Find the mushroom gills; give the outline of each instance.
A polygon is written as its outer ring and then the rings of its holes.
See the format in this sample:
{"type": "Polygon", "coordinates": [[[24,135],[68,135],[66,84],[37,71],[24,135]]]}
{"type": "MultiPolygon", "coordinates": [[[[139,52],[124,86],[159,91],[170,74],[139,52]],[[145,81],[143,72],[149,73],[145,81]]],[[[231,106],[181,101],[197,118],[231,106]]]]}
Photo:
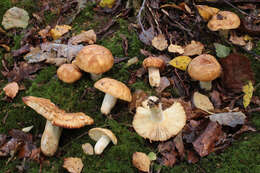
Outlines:
{"type": "Polygon", "coordinates": [[[200,85],[201,89],[205,89],[206,91],[210,91],[212,87],[212,82],[210,81],[200,81],[200,85]]]}
{"type": "Polygon", "coordinates": [[[106,115],[108,115],[111,111],[114,106],[115,106],[117,99],[117,98],[107,93],[106,93],[102,103],[101,110],[102,113],[106,115]]]}
{"type": "Polygon", "coordinates": [[[60,135],[61,137],[62,128],[57,126],[52,125],[52,124],[48,119],[46,122],[45,129],[42,136],[41,141],[41,151],[42,151],[44,155],[49,156],[53,156],[57,150],[59,143],[60,135]]]}
{"type": "Polygon", "coordinates": [[[98,155],[102,153],[106,147],[110,142],[111,140],[108,136],[104,135],[102,135],[100,139],[99,139],[95,145],[94,150],[96,155],[97,153],[98,155]]]}
{"type": "Polygon", "coordinates": [[[149,82],[152,87],[159,87],[160,83],[160,73],[159,68],[151,67],[149,67],[148,70],[149,82]]]}
{"type": "Polygon", "coordinates": [[[96,81],[102,77],[102,74],[97,74],[91,73],[90,76],[91,74],[91,79],[94,81],[96,81]]]}

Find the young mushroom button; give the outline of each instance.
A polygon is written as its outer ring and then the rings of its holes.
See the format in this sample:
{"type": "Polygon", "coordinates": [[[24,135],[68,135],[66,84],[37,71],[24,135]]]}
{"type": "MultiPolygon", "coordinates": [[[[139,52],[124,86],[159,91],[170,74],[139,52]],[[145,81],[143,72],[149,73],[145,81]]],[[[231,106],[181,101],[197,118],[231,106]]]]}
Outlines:
{"type": "Polygon", "coordinates": [[[220,76],[222,69],[221,71],[221,66],[218,62],[214,57],[214,56],[207,54],[203,54],[196,57],[192,60],[188,66],[188,72],[189,74],[192,79],[200,81],[200,87],[203,89],[207,90],[211,90],[212,86],[211,81],[215,80],[216,78],[220,76]]]}
{"type": "Polygon", "coordinates": [[[159,87],[160,83],[160,69],[164,69],[163,68],[165,65],[164,61],[162,59],[155,57],[150,57],[146,58],[143,62],[143,66],[144,68],[148,68],[148,70],[149,82],[152,87],[159,87]]]}
{"type": "Polygon", "coordinates": [[[98,142],[95,145],[94,150],[97,155],[101,154],[110,142],[111,140],[115,146],[117,143],[117,139],[115,135],[110,130],[102,128],[91,128],[88,133],[91,139],[92,139],[98,142]]]}
{"type": "Polygon", "coordinates": [[[102,103],[101,110],[102,113],[106,115],[108,115],[111,111],[114,106],[115,106],[117,99],[125,100],[126,101],[131,102],[132,98],[131,92],[130,90],[125,84],[114,79],[108,78],[103,78],[95,82],[94,87],[105,93],[106,93],[102,103]]]}
{"type": "Polygon", "coordinates": [[[64,64],[60,66],[57,71],[57,75],[59,79],[66,83],[73,83],[81,78],[82,74],[77,66],[72,64],[64,64]]]}
{"type": "Polygon", "coordinates": [[[82,70],[91,74],[92,81],[93,80],[97,80],[101,77],[102,73],[103,73],[111,69],[114,63],[114,59],[112,54],[109,49],[106,48],[102,46],[93,44],[95,45],[88,45],[81,49],[73,63],[74,64],[80,68],[82,70]]]}
{"type": "Polygon", "coordinates": [[[75,113],[67,113],[59,108],[49,100],[48,99],[31,96],[26,96],[28,97],[23,97],[23,102],[45,118],[47,119],[47,120],[43,134],[41,140],[41,150],[45,156],[53,156],[57,150],[62,130],[62,128],[70,128],[68,129],[76,128],[80,128],[86,125],[90,125],[94,123],[94,120],[90,117],[81,112],[75,113]]]}
{"type": "Polygon", "coordinates": [[[133,123],[132,123],[135,130],[139,135],[145,138],[147,138],[151,141],[163,141],[167,140],[173,136],[178,134],[182,129],[184,126],[186,122],[186,115],[184,109],[180,103],[178,102],[174,102],[174,104],[165,110],[163,110],[158,98],[154,96],[150,96],[147,100],[143,102],[141,106],[136,109],[136,113],[134,117],[133,123]]]}

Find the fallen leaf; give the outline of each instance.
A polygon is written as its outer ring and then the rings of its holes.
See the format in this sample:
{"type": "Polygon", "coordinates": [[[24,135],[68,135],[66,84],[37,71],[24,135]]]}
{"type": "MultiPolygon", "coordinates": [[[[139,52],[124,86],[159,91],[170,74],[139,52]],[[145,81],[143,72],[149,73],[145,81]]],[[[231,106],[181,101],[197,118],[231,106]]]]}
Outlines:
{"type": "Polygon", "coordinates": [[[65,25],[56,25],[55,28],[51,29],[50,32],[51,35],[54,40],[58,39],[59,38],[70,30],[71,30],[71,26],[65,25]]]}
{"type": "Polygon", "coordinates": [[[185,56],[189,56],[198,55],[202,54],[203,48],[204,50],[204,45],[201,43],[197,41],[192,40],[190,44],[189,44],[184,47],[184,51],[183,55],[185,56]]]}
{"type": "Polygon", "coordinates": [[[231,50],[230,48],[218,43],[214,43],[215,49],[216,49],[216,53],[219,58],[223,58],[228,56],[230,54],[231,50]]]}
{"type": "Polygon", "coordinates": [[[134,57],[130,59],[129,59],[125,65],[125,67],[128,67],[138,63],[139,61],[138,57],[134,57]]]}
{"type": "Polygon", "coordinates": [[[161,153],[168,152],[174,149],[175,146],[174,145],[173,141],[169,141],[165,142],[161,142],[158,146],[159,147],[157,147],[159,152],[161,153]]]}
{"type": "Polygon", "coordinates": [[[18,148],[22,146],[22,142],[16,138],[11,138],[11,139],[0,147],[0,157],[5,157],[11,154],[11,152],[17,152],[18,148]]]}
{"type": "Polygon", "coordinates": [[[174,149],[169,152],[165,152],[161,153],[163,157],[162,160],[162,164],[165,166],[171,167],[177,162],[177,158],[178,154],[177,153],[174,149]]]}
{"type": "Polygon", "coordinates": [[[8,136],[4,134],[0,134],[0,146],[2,146],[5,142],[6,144],[7,137],[8,136]]]}
{"type": "Polygon", "coordinates": [[[251,51],[253,48],[254,47],[254,43],[250,40],[249,40],[244,47],[246,50],[251,51]]]}
{"type": "Polygon", "coordinates": [[[26,133],[27,133],[35,126],[31,125],[33,126],[26,127],[21,130],[26,133]]]}
{"type": "Polygon", "coordinates": [[[13,7],[9,9],[5,12],[5,13],[3,17],[2,24],[5,29],[18,28],[26,28],[28,26],[29,18],[28,12],[23,9],[17,7],[13,7]]]}
{"type": "Polygon", "coordinates": [[[167,40],[166,40],[164,35],[162,34],[160,34],[156,36],[152,39],[152,46],[161,51],[165,50],[168,46],[167,40]]]}
{"type": "Polygon", "coordinates": [[[181,46],[175,44],[174,46],[174,44],[170,44],[168,48],[168,52],[175,53],[183,54],[184,52],[184,48],[181,46]]]}
{"type": "Polygon", "coordinates": [[[130,104],[129,105],[129,109],[131,113],[133,110],[134,110],[138,107],[142,105],[142,102],[148,98],[148,94],[142,90],[139,89],[135,91],[132,96],[132,100],[130,104]]]}
{"type": "Polygon", "coordinates": [[[67,60],[66,58],[54,58],[50,57],[46,59],[45,63],[50,64],[52,64],[59,67],[60,66],[63,64],[64,64],[68,61],[67,60]]]}
{"type": "Polygon", "coordinates": [[[145,172],[149,172],[150,168],[150,166],[151,162],[149,158],[145,153],[140,152],[136,152],[134,153],[133,154],[132,159],[132,163],[134,167],[135,167],[139,170],[145,172]]]}
{"type": "Polygon", "coordinates": [[[69,158],[64,158],[64,162],[62,167],[66,169],[67,169],[68,172],[73,173],[79,173],[83,170],[82,169],[84,166],[82,162],[81,158],[71,157],[67,157],[69,158]]]}
{"type": "Polygon", "coordinates": [[[182,136],[182,132],[180,132],[174,139],[174,141],[173,139],[176,148],[178,152],[180,157],[182,158],[180,159],[183,159],[185,155],[184,146],[182,136]]]}
{"type": "Polygon", "coordinates": [[[215,146],[215,144],[223,134],[223,130],[222,132],[221,127],[218,123],[214,122],[210,122],[207,127],[201,135],[192,143],[194,148],[198,154],[202,157],[206,156],[207,155],[212,152],[215,146]]]}
{"type": "Polygon", "coordinates": [[[53,52],[41,52],[43,51],[39,48],[41,47],[37,47],[35,48],[31,48],[31,51],[25,55],[24,54],[24,59],[29,63],[36,63],[41,62],[45,60],[50,57],[51,58],[55,57],[57,55],[53,52]]]}
{"type": "Polygon", "coordinates": [[[150,45],[152,41],[155,36],[154,30],[153,27],[151,27],[148,29],[143,31],[139,34],[139,38],[144,44],[149,45],[150,45]]]}
{"type": "Polygon", "coordinates": [[[251,131],[254,132],[256,131],[256,129],[248,125],[245,125],[245,124],[239,129],[241,130],[239,130],[231,136],[235,137],[245,132],[251,131]]]}
{"type": "Polygon", "coordinates": [[[51,36],[50,32],[51,28],[49,25],[47,26],[43,29],[38,32],[38,33],[41,37],[42,39],[46,39],[46,38],[51,36]]]}
{"type": "Polygon", "coordinates": [[[100,6],[104,8],[104,7],[111,8],[112,8],[116,1],[117,0],[101,0],[99,4],[100,6]]]}
{"type": "Polygon", "coordinates": [[[187,155],[187,159],[188,163],[193,163],[194,164],[198,162],[199,161],[199,157],[197,156],[195,152],[188,150],[187,155]]]}
{"type": "Polygon", "coordinates": [[[12,51],[12,55],[15,57],[17,57],[24,54],[28,53],[31,49],[31,45],[27,44],[23,46],[17,50],[12,51]]]}
{"type": "Polygon", "coordinates": [[[79,43],[85,42],[89,44],[94,44],[96,41],[96,32],[95,34],[94,30],[89,30],[87,31],[83,31],[79,34],[70,38],[68,42],[68,44],[77,45],[79,43]]]}
{"type": "Polygon", "coordinates": [[[245,86],[244,84],[242,91],[243,89],[244,94],[243,99],[243,103],[245,109],[250,103],[251,99],[253,95],[254,88],[252,82],[253,81],[249,81],[245,86]]]}
{"type": "Polygon", "coordinates": [[[245,122],[246,117],[244,113],[240,112],[225,112],[227,113],[222,113],[214,114],[209,116],[209,119],[214,122],[218,122],[219,124],[228,126],[232,127],[236,127],[235,126],[244,124],[245,122]]]}
{"type": "Polygon", "coordinates": [[[245,39],[244,41],[244,36],[238,37],[235,32],[231,32],[231,34],[229,40],[230,41],[234,44],[237,45],[241,46],[245,46],[246,44],[245,39]]]}
{"type": "Polygon", "coordinates": [[[19,90],[19,84],[18,86],[17,82],[10,82],[12,83],[8,83],[3,89],[6,95],[7,96],[13,99],[17,94],[19,90]]]}
{"type": "Polygon", "coordinates": [[[160,93],[168,87],[170,86],[170,82],[167,77],[162,77],[161,76],[160,81],[159,87],[156,88],[156,92],[160,93]]]}
{"type": "Polygon", "coordinates": [[[184,2],[183,2],[178,5],[178,6],[182,8],[182,9],[190,14],[192,13],[190,7],[184,2]]]}
{"type": "Polygon", "coordinates": [[[241,92],[243,87],[248,81],[252,81],[253,84],[254,80],[254,74],[251,68],[251,64],[250,60],[246,57],[242,55],[232,53],[234,54],[231,54],[227,57],[220,60],[223,72],[221,78],[222,83],[224,88],[230,92],[233,93],[239,93],[241,92]]]}
{"type": "Polygon", "coordinates": [[[195,92],[193,95],[192,101],[195,107],[202,110],[207,112],[210,113],[214,110],[214,106],[213,105],[207,96],[204,95],[198,92],[195,92]]]}
{"type": "Polygon", "coordinates": [[[92,145],[89,143],[84,143],[86,144],[82,144],[82,148],[83,152],[87,155],[93,155],[94,154],[94,150],[92,145]]]}
{"type": "Polygon", "coordinates": [[[205,5],[196,5],[196,7],[201,17],[206,21],[208,21],[211,17],[219,12],[219,9],[217,8],[212,7],[205,5]]]}
{"type": "Polygon", "coordinates": [[[151,151],[148,155],[148,156],[150,160],[151,161],[155,161],[157,158],[156,153],[152,152],[151,151]]]}
{"type": "Polygon", "coordinates": [[[192,59],[190,57],[186,56],[180,56],[176,57],[169,62],[169,64],[176,68],[180,69],[181,70],[186,71],[186,70],[188,66],[188,65],[192,59]]]}
{"type": "Polygon", "coordinates": [[[4,44],[0,44],[0,47],[2,47],[8,52],[10,52],[10,47],[8,45],[4,44]]]}
{"type": "Polygon", "coordinates": [[[221,97],[219,92],[215,90],[213,90],[210,94],[209,92],[210,98],[210,99],[212,102],[215,108],[220,108],[222,104],[222,102],[221,97]]]}

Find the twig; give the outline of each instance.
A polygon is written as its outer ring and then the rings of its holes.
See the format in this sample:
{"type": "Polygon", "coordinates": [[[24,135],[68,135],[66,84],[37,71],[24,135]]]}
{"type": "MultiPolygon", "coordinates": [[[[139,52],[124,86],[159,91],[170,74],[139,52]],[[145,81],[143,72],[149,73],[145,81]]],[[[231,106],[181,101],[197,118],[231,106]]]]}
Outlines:
{"type": "Polygon", "coordinates": [[[228,1],[227,0],[223,0],[224,2],[233,8],[237,10],[241,13],[247,16],[248,14],[237,7],[232,4],[228,1]]]}
{"type": "Polygon", "coordinates": [[[256,107],[258,108],[253,108],[246,111],[250,113],[253,112],[260,112],[260,107],[256,107]]]}
{"type": "Polygon", "coordinates": [[[148,38],[147,34],[142,24],[141,19],[141,14],[145,6],[146,0],[143,0],[143,1],[142,5],[138,13],[137,17],[138,21],[139,26],[140,24],[141,29],[144,34],[145,37],[148,38]]]}

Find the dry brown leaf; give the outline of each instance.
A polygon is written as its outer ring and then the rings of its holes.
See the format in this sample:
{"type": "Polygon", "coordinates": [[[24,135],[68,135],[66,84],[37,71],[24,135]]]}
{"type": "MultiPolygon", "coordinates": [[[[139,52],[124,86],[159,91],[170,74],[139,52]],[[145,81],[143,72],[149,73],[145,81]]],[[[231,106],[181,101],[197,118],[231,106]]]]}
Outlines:
{"type": "Polygon", "coordinates": [[[79,34],[69,39],[68,44],[71,44],[76,45],[82,42],[85,42],[89,44],[94,44],[96,41],[96,32],[95,34],[94,30],[89,30],[87,31],[83,31],[79,34]]]}
{"type": "Polygon", "coordinates": [[[180,159],[183,159],[185,155],[184,150],[184,146],[182,136],[182,132],[180,132],[174,139],[175,146],[178,152],[180,157],[182,158],[180,159]]]}
{"type": "Polygon", "coordinates": [[[67,59],[65,58],[54,58],[50,57],[46,59],[45,63],[50,64],[54,64],[56,66],[61,66],[61,65],[66,63],[67,61],[67,59]]]}
{"type": "Polygon", "coordinates": [[[188,152],[187,157],[188,163],[193,163],[194,164],[198,162],[199,161],[199,157],[197,156],[195,152],[188,150],[187,154],[188,152]]]}
{"type": "Polygon", "coordinates": [[[198,55],[202,54],[203,48],[204,50],[204,45],[202,43],[192,40],[191,43],[185,46],[183,55],[188,56],[198,55]]]}
{"type": "Polygon", "coordinates": [[[42,37],[40,38],[44,39],[48,37],[52,35],[50,35],[50,30],[51,28],[49,25],[47,26],[43,29],[38,32],[38,34],[42,37]]]}
{"type": "Polygon", "coordinates": [[[210,113],[211,113],[210,111],[214,110],[214,106],[213,105],[207,96],[204,95],[198,92],[195,92],[193,96],[192,101],[195,107],[202,110],[207,112],[210,113]]]}
{"type": "Polygon", "coordinates": [[[175,53],[183,54],[184,52],[184,48],[181,46],[174,44],[170,44],[168,48],[168,52],[175,53]]]}
{"type": "Polygon", "coordinates": [[[178,153],[173,149],[169,152],[160,153],[163,155],[162,162],[162,164],[165,166],[171,167],[177,162],[177,158],[176,158],[178,155],[178,153]]]}
{"type": "Polygon", "coordinates": [[[244,41],[244,36],[238,37],[235,32],[231,32],[231,34],[229,40],[230,41],[234,44],[237,45],[241,46],[245,46],[246,44],[245,39],[244,41]]]}
{"type": "Polygon", "coordinates": [[[51,29],[50,33],[53,39],[55,40],[59,38],[70,30],[71,30],[71,26],[65,25],[56,25],[55,28],[51,29]]]}
{"type": "Polygon", "coordinates": [[[67,169],[68,172],[73,173],[79,173],[83,170],[82,169],[84,166],[81,159],[79,158],[73,157],[69,157],[64,159],[63,168],[67,169]]]}
{"type": "Polygon", "coordinates": [[[129,103],[129,108],[130,112],[131,112],[137,108],[138,107],[142,105],[142,102],[148,98],[148,94],[146,93],[142,90],[137,90],[133,93],[132,98],[132,100],[130,104],[129,103]]]}
{"type": "Polygon", "coordinates": [[[199,13],[204,20],[207,21],[214,15],[218,13],[219,9],[212,7],[210,7],[206,5],[196,5],[196,7],[199,13]]]}
{"type": "Polygon", "coordinates": [[[155,47],[157,49],[161,51],[165,50],[168,46],[167,40],[166,40],[164,35],[162,34],[160,34],[158,35],[153,38],[152,43],[153,47],[155,47]]]}
{"type": "Polygon", "coordinates": [[[178,6],[182,8],[182,9],[190,14],[192,13],[190,7],[184,2],[183,2],[178,5],[178,6]]]}
{"type": "Polygon", "coordinates": [[[133,154],[132,159],[132,163],[134,166],[135,167],[139,170],[145,172],[149,172],[150,168],[150,166],[151,162],[149,158],[145,153],[140,152],[136,152],[134,153],[133,154]]]}
{"type": "Polygon", "coordinates": [[[10,47],[8,45],[4,44],[0,44],[0,47],[2,47],[8,52],[10,52],[10,47]]]}
{"type": "Polygon", "coordinates": [[[240,112],[225,112],[227,113],[222,113],[214,114],[209,116],[209,119],[214,122],[218,122],[220,125],[224,125],[232,127],[236,127],[235,126],[244,124],[245,122],[246,117],[244,113],[240,112]]]}
{"type": "Polygon", "coordinates": [[[160,93],[165,89],[170,86],[170,82],[167,77],[163,76],[165,77],[161,77],[160,80],[160,84],[158,88],[157,87],[156,92],[160,93]]]}
{"type": "Polygon", "coordinates": [[[17,82],[10,82],[12,83],[8,83],[3,89],[6,95],[11,98],[13,99],[17,94],[19,89],[19,84],[18,86],[17,82]]]}

